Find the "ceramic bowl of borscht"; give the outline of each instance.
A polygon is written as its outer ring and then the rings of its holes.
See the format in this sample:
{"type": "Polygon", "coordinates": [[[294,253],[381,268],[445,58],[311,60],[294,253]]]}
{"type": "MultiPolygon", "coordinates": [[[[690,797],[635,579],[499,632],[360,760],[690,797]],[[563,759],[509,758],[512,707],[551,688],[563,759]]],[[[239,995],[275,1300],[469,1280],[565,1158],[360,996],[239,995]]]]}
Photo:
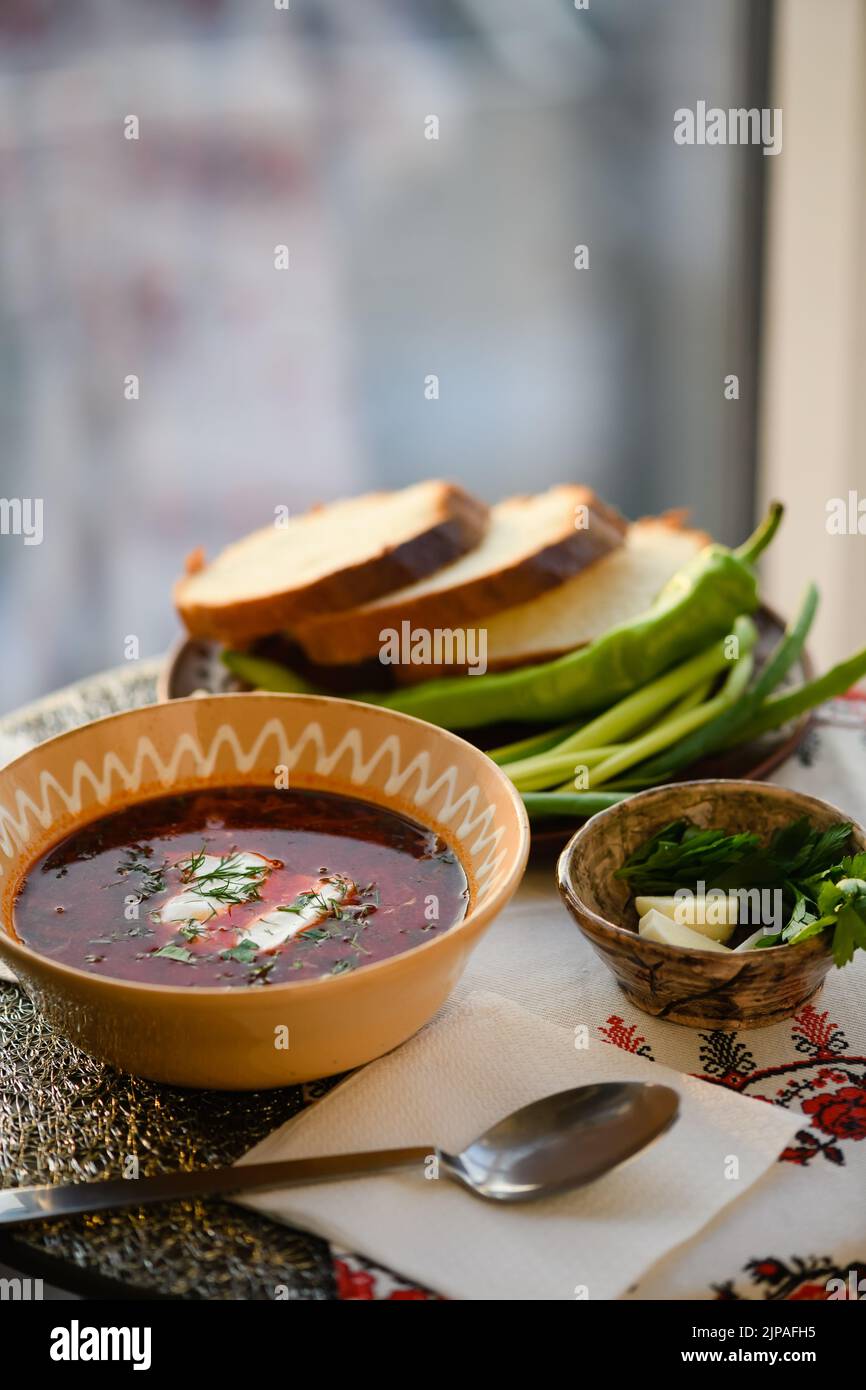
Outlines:
{"type": "Polygon", "coordinates": [[[435,1014],[456,983],[475,944],[518,887],[528,855],[529,833],[522,802],[503,772],[480,751],[447,731],[388,710],[336,698],[254,693],[191,698],[120,713],[46,741],[0,771],[0,954],[52,1024],[88,1053],[124,1071],[180,1086],[227,1089],[279,1087],[342,1072],[379,1056],[407,1039],[435,1014]]]}

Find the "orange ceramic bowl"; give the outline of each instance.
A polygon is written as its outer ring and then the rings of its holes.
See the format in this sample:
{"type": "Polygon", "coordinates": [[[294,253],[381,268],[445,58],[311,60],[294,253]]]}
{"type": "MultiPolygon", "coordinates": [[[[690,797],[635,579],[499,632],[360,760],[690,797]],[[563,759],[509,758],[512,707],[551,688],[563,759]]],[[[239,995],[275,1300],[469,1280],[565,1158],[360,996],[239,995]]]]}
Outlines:
{"type": "Polygon", "coordinates": [[[516,891],[528,856],[529,830],[522,802],[506,777],[484,754],[451,733],[404,715],[338,698],[254,693],[191,698],[139,709],[100,720],[43,743],[0,771],[0,953],[51,1022],[87,1052],[122,1070],[181,1086],[228,1089],[279,1087],[355,1068],[399,1045],[430,1019],[451,992],[480,936],[516,891]],[[420,946],[344,975],[259,987],[224,988],[154,985],[97,976],[40,955],[14,937],[13,904],[22,877],[47,848],[81,825],[132,803],[171,792],[235,785],[273,786],[277,766],[288,767],[291,786],[341,792],[403,813],[441,834],[456,851],[470,882],[469,908],[465,920],[420,946]],[[289,1048],[275,1046],[287,1027],[289,1048]]]}

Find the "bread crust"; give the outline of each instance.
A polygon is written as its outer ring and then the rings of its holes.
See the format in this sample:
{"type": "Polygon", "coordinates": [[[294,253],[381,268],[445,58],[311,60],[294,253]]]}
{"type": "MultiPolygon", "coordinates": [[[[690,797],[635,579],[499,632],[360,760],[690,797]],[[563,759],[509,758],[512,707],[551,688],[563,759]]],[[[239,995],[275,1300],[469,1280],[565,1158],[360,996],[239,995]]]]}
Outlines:
{"type": "MultiPolygon", "coordinates": [[[[293,630],[293,635],[312,659],[323,665],[355,663],[376,656],[381,644],[379,633],[385,629],[398,629],[406,619],[416,628],[451,628],[471,625],[489,615],[527,601],[562,583],[621,545],[628,524],[617,511],[601,501],[591,489],[574,486],[571,490],[575,502],[589,506],[592,524],[579,530],[571,523],[557,539],[492,573],[483,573],[452,590],[434,591],[401,601],[395,594],[393,602],[378,602],[367,611],[361,605],[336,616],[304,623],[293,630]]],[[[428,666],[416,679],[429,679],[432,673],[428,666]]]]}
{"type": "Polygon", "coordinates": [[[173,588],[176,610],[191,636],[218,640],[230,645],[245,645],[257,638],[287,629],[311,615],[328,615],[371,601],[399,587],[424,578],[471,550],[482,539],[488,523],[489,507],[456,484],[442,483],[429,526],[395,545],[387,545],[358,563],[338,568],[305,585],[229,603],[207,604],[190,597],[188,577],[181,578],[173,588]]]}
{"type": "MultiPolygon", "coordinates": [[[[708,532],[690,527],[688,509],[671,509],[657,516],[644,516],[631,525],[664,529],[692,536],[697,550],[713,543],[713,538],[708,532]]],[[[429,680],[464,674],[469,668],[458,665],[422,666],[402,665],[393,667],[394,681],[400,686],[416,684],[429,680]]],[[[575,648],[561,645],[542,650],[533,650],[531,659],[517,652],[511,657],[489,659],[486,669],[491,673],[540,664],[559,658],[575,648]]]]}

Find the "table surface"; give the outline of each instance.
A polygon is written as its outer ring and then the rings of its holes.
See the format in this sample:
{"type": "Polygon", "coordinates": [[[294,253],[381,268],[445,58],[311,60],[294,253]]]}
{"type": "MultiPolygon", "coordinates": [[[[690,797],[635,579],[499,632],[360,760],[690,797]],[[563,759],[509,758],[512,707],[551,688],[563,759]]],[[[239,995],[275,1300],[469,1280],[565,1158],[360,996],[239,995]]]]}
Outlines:
{"type": "MultiPolygon", "coordinates": [[[[532,867],[510,913],[490,931],[544,930],[550,979],[520,970],[498,981],[485,976],[485,942],[473,958],[470,974],[525,1004],[567,1023],[587,1023],[597,1043],[621,1048],[772,1104],[799,1108],[804,1123],[774,1169],[694,1240],[653,1266],[630,1296],[651,1299],[824,1299],[828,1279],[866,1271],[866,1026],[861,1003],[866,974],[863,952],[845,971],[832,971],[821,997],[794,1018],[772,1028],[738,1033],[690,1030],[649,1018],[632,1007],[561,913],[548,864],[532,867]],[[562,961],[574,962],[563,981],[562,961]]],[[[134,1154],[142,1172],[231,1161],[329,1087],[329,1081],[269,1092],[241,1094],[185,1091],[118,1074],[89,1058],[47,1027],[18,986],[0,981],[0,1186],[114,1174],[134,1154]]],[[[5,1261],[86,1293],[115,1290],[196,1299],[270,1299],[279,1284],[295,1299],[420,1299],[436,1297],[370,1262],[223,1201],[190,1201],[21,1228],[0,1249],[5,1261]]],[[[866,697],[854,694],[824,708],[805,745],[772,779],[832,801],[854,819],[866,820],[866,697]]],[[[157,661],[131,665],[80,682],[0,721],[0,759],[84,721],[154,700],[157,661]]]]}

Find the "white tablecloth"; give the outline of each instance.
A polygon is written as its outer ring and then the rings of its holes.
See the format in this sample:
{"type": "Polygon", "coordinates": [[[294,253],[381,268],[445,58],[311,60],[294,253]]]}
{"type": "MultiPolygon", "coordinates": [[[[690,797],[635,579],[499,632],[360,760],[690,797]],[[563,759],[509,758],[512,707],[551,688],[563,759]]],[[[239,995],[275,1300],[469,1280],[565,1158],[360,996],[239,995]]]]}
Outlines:
{"type": "MultiPolygon", "coordinates": [[[[772,1170],[698,1235],[649,1271],[629,1296],[648,1299],[827,1298],[827,1279],[866,1276],[866,952],[842,971],[831,970],[820,998],[789,1021],[767,1029],[730,1033],[696,1031],[651,1019],[630,1005],[560,905],[550,865],[531,867],[517,897],[483,940],[457,990],[458,999],[474,989],[495,992],[560,1025],[587,1027],[593,1046],[617,1048],[801,1114],[802,1124],[772,1170]]],[[[852,818],[866,823],[866,694],[861,692],[823,707],[815,729],[797,754],[772,779],[831,801],[852,818]]],[[[9,758],[33,742],[99,714],[151,700],[155,663],[141,663],[136,673],[124,670],[96,677],[0,722],[0,758],[9,758]]],[[[362,1255],[333,1250],[340,1296],[350,1299],[420,1299],[435,1296],[399,1274],[378,1268],[362,1255]]],[[[316,1083],[307,1089],[313,1101],[323,1088],[316,1083]]]]}

